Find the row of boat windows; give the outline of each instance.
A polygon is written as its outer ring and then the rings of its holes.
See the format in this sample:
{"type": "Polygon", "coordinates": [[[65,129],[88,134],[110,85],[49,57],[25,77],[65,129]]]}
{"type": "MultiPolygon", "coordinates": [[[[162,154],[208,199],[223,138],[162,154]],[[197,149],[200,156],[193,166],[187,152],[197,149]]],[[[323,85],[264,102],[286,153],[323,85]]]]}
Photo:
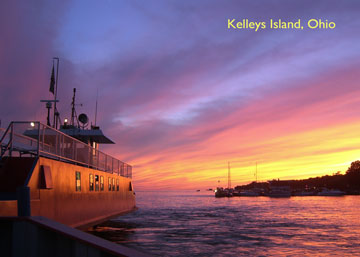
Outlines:
{"type": "MultiPolygon", "coordinates": [[[[89,174],[89,191],[104,191],[104,177],[102,176],[91,174],[89,174]]],[[[119,191],[119,179],[108,177],[108,191],[119,191]],[[116,185],[115,183],[116,181],[116,185]]],[[[77,171],[76,172],[76,191],[81,191],[81,173],[77,171]]]]}

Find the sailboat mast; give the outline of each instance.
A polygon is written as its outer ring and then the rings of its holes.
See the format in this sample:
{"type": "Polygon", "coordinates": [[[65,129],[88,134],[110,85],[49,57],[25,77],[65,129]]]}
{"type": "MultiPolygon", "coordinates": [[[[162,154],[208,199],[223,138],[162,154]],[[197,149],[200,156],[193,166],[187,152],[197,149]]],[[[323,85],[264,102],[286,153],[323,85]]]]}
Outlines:
{"type": "Polygon", "coordinates": [[[228,162],[228,186],[229,190],[231,188],[231,184],[230,169],[230,162],[228,162]]]}
{"type": "Polygon", "coordinates": [[[256,164],[256,174],[255,172],[256,176],[256,184],[257,182],[257,161],[256,164]]]}

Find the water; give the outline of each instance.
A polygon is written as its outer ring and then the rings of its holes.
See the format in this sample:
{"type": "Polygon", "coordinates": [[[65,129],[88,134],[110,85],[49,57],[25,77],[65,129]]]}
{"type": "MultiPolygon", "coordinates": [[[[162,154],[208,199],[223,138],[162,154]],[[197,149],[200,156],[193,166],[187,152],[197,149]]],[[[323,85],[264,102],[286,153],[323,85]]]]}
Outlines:
{"type": "Polygon", "coordinates": [[[99,226],[96,230],[91,232],[99,236],[155,256],[300,256],[304,255],[327,256],[360,256],[360,196],[326,197],[296,197],[286,198],[250,197],[215,198],[213,192],[137,192],[137,201],[138,211],[115,219],[99,226]]]}

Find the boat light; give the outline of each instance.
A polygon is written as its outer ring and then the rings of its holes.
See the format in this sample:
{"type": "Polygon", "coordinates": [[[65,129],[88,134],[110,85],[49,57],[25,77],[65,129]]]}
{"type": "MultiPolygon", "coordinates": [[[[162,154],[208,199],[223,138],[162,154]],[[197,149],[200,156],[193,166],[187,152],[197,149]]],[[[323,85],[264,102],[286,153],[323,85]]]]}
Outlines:
{"type": "Polygon", "coordinates": [[[30,122],[30,126],[33,127],[35,126],[35,123],[34,122],[30,122]]]}
{"type": "Polygon", "coordinates": [[[66,117],[64,120],[64,125],[67,125],[68,121],[68,119],[66,117]]]}

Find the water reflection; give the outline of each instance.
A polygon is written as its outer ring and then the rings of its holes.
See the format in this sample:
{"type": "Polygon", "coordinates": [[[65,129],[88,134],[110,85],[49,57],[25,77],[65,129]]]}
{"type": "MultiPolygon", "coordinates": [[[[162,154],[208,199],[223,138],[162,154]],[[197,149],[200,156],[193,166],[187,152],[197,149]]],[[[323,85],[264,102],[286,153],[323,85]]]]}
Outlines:
{"type": "Polygon", "coordinates": [[[92,233],[110,240],[159,256],[267,256],[271,255],[284,256],[292,255],[341,256],[351,256],[360,254],[360,240],[358,236],[360,231],[360,196],[330,197],[295,197],[284,199],[274,199],[266,197],[259,197],[215,198],[212,193],[180,192],[137,192],[137,199],[138,211],[102,224],[95,229],[92,233]]]}

